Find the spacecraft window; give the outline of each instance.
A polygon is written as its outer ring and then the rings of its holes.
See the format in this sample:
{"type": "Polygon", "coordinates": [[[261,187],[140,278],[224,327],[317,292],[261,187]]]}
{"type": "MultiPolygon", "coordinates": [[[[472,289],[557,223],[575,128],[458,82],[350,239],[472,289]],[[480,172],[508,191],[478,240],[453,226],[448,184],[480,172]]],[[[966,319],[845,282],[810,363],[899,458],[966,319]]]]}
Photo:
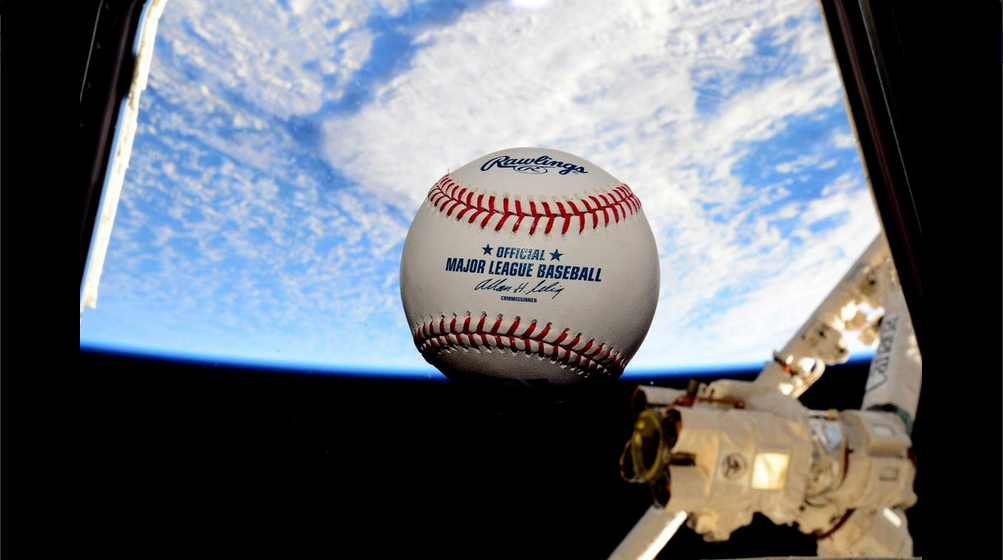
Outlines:
{"type": "Polygon", "coordinates": [[[196,0],[170,0],[160,22],[149,83],[140,100],[139,124],[96,303],[81,319],[80,347],[257,364],[380,374],[439,376],[415,351],[399,298],[399,259],[407,228],[434,180],[477,156],[514,145],[548,146],[581,155],[631,185],[654,231],[661,264],[661,291],[653,325],[625,375],[703,371],[763,363],[794,331],[879,230],[842,98],[843,92],[817,3],[721,2],[567,4],[540,0],[496,2],[340,1],[235,2],[211,8],[196,0]]]}

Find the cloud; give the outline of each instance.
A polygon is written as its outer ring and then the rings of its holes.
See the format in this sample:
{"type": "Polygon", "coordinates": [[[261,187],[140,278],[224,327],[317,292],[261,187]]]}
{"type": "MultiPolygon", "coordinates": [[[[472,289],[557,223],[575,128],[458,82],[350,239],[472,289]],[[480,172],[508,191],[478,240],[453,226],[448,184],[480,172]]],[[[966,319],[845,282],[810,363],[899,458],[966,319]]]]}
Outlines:
{"type": "MultiPolygon", "coordinates": [[[[794,334],[878,233],[879,227],[869,194],[859,181],[851,188],[835,188],[828,190],[828,195],[812,201],[808,206],[831,209],[847,218],[837,226],[814,234],[807,228],[818,220],[812,213],[801,213],[798,219],[801,226],[799,243],[793,245],[785,240],[781,244],[790,248],[771,254],[777,261],[772,270],[761,262],[753,264],[753,270],[764,274],[758,284],[736,304],[714,310],[698,320],[685,320],[688,312],[680,313],[679,322],[658,322],[649,336],[658,348],[664,348],[662,355],[643,364],[648,367],[655,365],[658,359],[668,359],[667,353],[679,363],[709,365],[720,362],[768,361],[773,350],[781,348],[794,334]]],[[[665,303],[685,306],[684,295],[664,298],[665,303]]],[[[723,290],[732,284],[709,278],[713,290],[723,290]]],[[[760,228],[765,228],[770,217],[764,216],[755,221],[760,228]]],[[[781,214],[789,216],[787,208],[781,214]]]]}
{"type": "Polygon", "coordinates": [[[852,133],[841,131],[835,131],[832,137],[832,142],[835,147],[840,149],[855,148],[857,144],[856,139],[852,133]]]}
{"type": "Polygon", "coordinates": [[[774,167],[777,172],[786,174],[799,172],[807,167],[817,165],[821,157],[817,154],[815,155],[808,155],[802,156],[794,160],[788,161],[778,164],[774,167]]]}
{"type": "MultiPolygon", "coordinates": [[[[271,115],[285,117],[316,112],[324,101],[342,97],[351,77],[368,58],[373,36],[364,24],[371,11],[380,5],[368,1],[328,2],[295,1],[286,3],[257,3],[210,7],[200,2],[177,2],[165,11],[159,34],[156,54],[160,61],[151,73],[160,91],[169,102],[199,105],[205,114],[227,110],[234,95],[271,115]],[[170,64],[179,58],[183,64],[170,64]]],[[[234,125],[263,125],[252,116],[236,113],[234,125]]]]}

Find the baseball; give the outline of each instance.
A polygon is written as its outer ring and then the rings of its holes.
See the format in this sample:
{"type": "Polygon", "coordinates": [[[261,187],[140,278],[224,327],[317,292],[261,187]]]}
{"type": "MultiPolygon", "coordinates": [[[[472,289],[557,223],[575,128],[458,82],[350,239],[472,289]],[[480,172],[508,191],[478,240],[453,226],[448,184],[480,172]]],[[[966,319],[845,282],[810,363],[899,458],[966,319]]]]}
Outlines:
{"type": "Polygon", "coordinates": [[[441,178],[432,187],[411,226],[403,248],[400,277],[403,306],[416,346],[425,359],[451,379],[494,378],[559,387],[618,378],[639,348],[649,328],[657,305],[660,278],[656,245],[640,203],[629,187],[589,161],[565,152],[540,148],[514,148],[485,155],[441,178]]]}

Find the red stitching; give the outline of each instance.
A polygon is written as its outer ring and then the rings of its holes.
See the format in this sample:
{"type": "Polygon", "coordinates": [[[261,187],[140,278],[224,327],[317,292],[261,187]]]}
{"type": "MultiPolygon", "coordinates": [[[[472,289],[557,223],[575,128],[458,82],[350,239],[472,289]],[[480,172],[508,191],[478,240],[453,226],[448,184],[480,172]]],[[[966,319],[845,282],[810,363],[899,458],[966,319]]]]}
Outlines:
{"type": "Polygon", "coordinates": [[[441,314],[438,320],[433,318],[414,328],[413,334],[415,345],[422,354],[433,356],[459,347],[465,349],[472,348],[479,351],[482,346],[489,351],[493,348],[540,356],[565,365],[585,374],[598,370],[614,376],[620,376],[629,361],[617,350],[594,339],[586,339],[579,332],[569,341],[572,331],[566,328],[551,343],[545,340],[552,328],[552,323],[546,323],[542,329],[535,333],[538,321],[533,320],[519,333],[522,317],[516,317],[505,332],[499,332],[505,319],[500,314],[489,326],[486,313],[482,313],[475,326],[471,330],[471,313],[466,313],[462,322],[457,322],[457,315],[453,314],[447,325],[446,316],[441,314]]]}
{"type": "Polygon", "coordinates": [[[495,194],[485,197],[485,193],[457,185],[447,175],[438,181],[428,193],[428,199],[436,209],[450,217],[460,208],[454,219],[458,221],[470,212],[468,223],[473,225],[481,215],[486,215],[478,224],[483,230],[495,216],[499,216],[494,231],[501,231],[511,215],[517,217],[511,231],[518,232],[523,223],[523,218],[530,217],[529,235],[534,235],[542,223],[546,235],[554,230],[556,220],[563,220],[560,230],[561,235],[567,235],[572,221],[576,219],[579,223],[578,234],[584,233],[590,214],[592,230],[607,226],[611,223],[610,212],[612,210],[612,222],[617,223],[641,210],[640,202],[627,185],[619,185],[609,192],[592,195],[576,200],[556,201],[556,211],[548,201],[528,201],[528,211],[519,198],[514,198],[511,205],[509,196],[502,197],[499,211],[495,194]],[[580,210],[576,203],[585,208],[580,210]]]}

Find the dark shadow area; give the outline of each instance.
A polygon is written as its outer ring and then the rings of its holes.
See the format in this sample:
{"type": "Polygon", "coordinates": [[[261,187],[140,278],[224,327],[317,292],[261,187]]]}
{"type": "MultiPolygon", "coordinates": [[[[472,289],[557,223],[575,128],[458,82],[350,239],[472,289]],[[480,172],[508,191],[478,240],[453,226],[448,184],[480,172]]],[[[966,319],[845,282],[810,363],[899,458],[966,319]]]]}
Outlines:
{"type": "MultiPolygon", "coordinates": [[[[606,558],[650,503],[649,489],[620,480],[617,460],[631,430],[630,397],[637,380],[615,383],[602,392],[555,405],[540,400],[495,398],[441,380],[284,374],[82,351],[76,398],[80,407],[70,428],[79,446],[79,489],[89,512],[81,520],[92,543],[115,557],[167,550],[205,553],[247,551],[269,545],[296,556],[307,550],[329,555],[418,556],[606,558]]],[[[737,531],[730,542],[713,545],[684,528],[667,548],[673,558],[814,554],[814,541],[789,527],[777,527],[758,516],[753,526],[737,531]]],[[[866,375],[866,363],[833,369],[806,397],[817,407],[853,406],[866,375]]],[[[688,381],[679,377],[661,382],[681,387],[688,381]]]]}

